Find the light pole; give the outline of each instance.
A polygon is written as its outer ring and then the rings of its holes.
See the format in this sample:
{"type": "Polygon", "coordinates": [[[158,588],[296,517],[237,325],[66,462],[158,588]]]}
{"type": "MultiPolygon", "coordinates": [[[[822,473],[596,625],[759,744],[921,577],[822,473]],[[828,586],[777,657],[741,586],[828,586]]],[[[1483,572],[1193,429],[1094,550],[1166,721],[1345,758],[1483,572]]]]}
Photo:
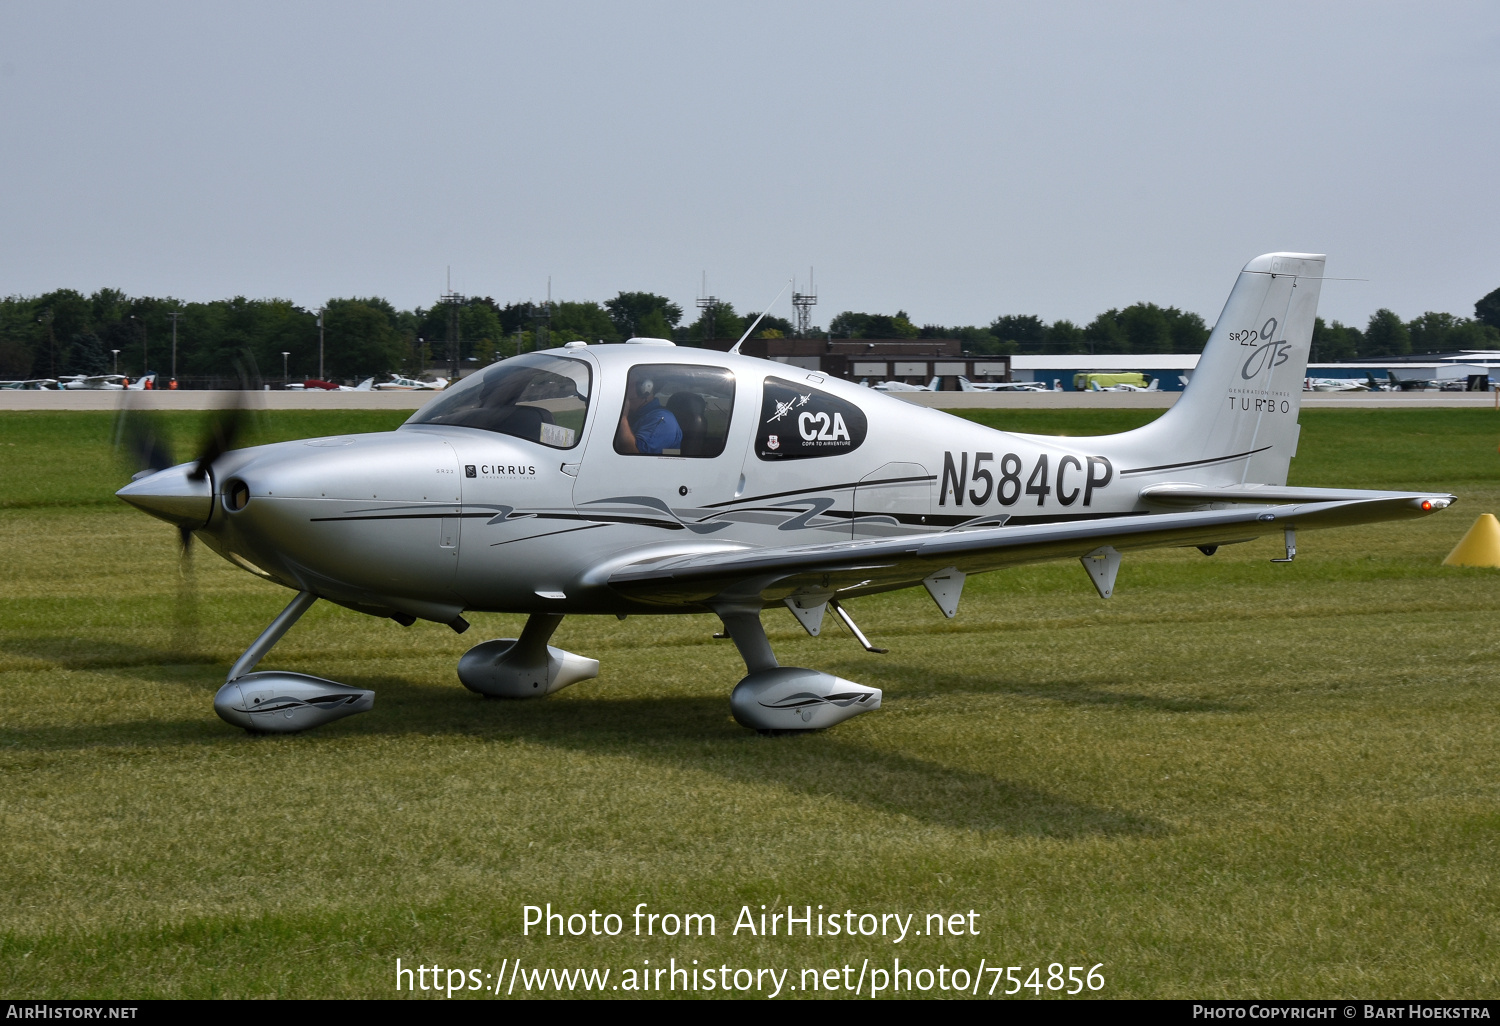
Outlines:
{"type": "Polygon", "coordinates": [[[54,312],[49,308],[37,319],[46,325],[48,333],[49,365],[49,374],[54,377],[57,373],[55,336],[53,330],[54,312]]]}
{"type": "Polygon", "coordinates": [[[287,366],[287,362],[289,354],[288,350],[281,353],[283,357],[283,387],[286,388],[289,381],[287,366]]]}
{"type": "Polygon", "coordinates": [[[319,380],[326,380],[324,368],[324,340],[326,305],[320,309],[317,322],[319,330],[319,380]]]}
{"type": "Polygon", "coordinates": [[[114,373],[118,376],[118,355],[120,351],[119,349],[112,349],[111,351],[113,355],[114,365],[114,373]]]}
{"type": "Polygon", "coordinates": [[[179,311],[171,311],[167,314],[172,320],[172,346],[171,381],[176,381],[177,335],[178,320],[183,314],[179,311]]]}

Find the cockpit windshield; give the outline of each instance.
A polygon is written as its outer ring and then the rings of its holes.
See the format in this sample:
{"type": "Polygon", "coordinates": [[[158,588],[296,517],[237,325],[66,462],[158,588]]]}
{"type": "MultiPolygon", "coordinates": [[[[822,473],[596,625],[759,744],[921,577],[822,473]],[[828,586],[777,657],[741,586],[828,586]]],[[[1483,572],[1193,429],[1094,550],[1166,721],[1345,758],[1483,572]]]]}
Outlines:
{"type": "Polygon", "coordinates": [[[407,423],[472,427],[497,432],[560,449],[571,449],[580,442],[591,389],[591,370],[588,362],[544,353],[532,353],[509,359],[476,373],[413,416],[407,423]]]}

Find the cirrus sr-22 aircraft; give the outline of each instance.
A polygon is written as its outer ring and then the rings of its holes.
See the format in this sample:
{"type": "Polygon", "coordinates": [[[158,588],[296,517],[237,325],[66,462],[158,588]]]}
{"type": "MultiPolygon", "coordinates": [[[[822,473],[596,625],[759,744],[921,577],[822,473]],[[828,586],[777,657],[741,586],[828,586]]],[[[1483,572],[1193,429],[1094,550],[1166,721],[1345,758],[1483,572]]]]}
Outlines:
{"type": "Polygon", "coordinates": [[[142,472],[118,496],[191,534],[243,569],[293,591],[291,602],[234,664],[213,703],[223,720],[255,732],[295,732],[372,708],[373,692],[302,674],[253,669],[298,617],[320,598],[406,625],[419,618],[467,629],[466,610],[529,614],[519,639],[485,640],[459,659],[458,679],[482,696],[541,697],[597,674],[598,661],[547,644],[564,615],[644,616],[713,612],[748,668],[729,696],[737,722],[763,732],[820,729],[881,706],[881,691],[816,670],[779,665],[761,623],[764,610],[784,608],[815,636],[830,609],[868,649],[845,603],[891,589],[925,586],[945,617],[955,616],[967,575],[1047,560],[1079,559],[1101,597],[1110,597],[1123,552],[1146,547],[1193,546],[1210,555],[1221,545],[1279,533],[1291,560],[1297,531],[1414,518],[1448,507],[1453,495],[1285,486],[1297,442],[1299,404],[1325,257],[1277,252],[1253,259],[1242,269],[1185,393],[1163,416],[1142,428],[1104,437],[1051,437],[998,431],[794,366],[646,338],[610,345],[571,344],[498,362],[442,392],[395,431],[293,441],[227,451],[222,439],[190,463],[142,472]]]}

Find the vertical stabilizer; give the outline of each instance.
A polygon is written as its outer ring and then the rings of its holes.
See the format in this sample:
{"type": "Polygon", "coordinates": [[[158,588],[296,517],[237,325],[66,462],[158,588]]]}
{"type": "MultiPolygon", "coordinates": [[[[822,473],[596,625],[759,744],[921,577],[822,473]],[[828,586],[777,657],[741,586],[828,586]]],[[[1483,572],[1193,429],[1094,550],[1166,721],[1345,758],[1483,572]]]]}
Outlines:
{"type": "Polygon", "coordinates": [[[1216,484],[1260,483],[1284,485],[1299,434],[1298,415],[1325,259],[1324,255],[1273,252],[1253,259],[1243,268],[1182,397],[1164,416],[1136,433],[1165,464],[1176,463],[1184,467],[1181,478],[1216,484]],[[1212,461],[1187,469],[1187,463],[1212,461]]]}

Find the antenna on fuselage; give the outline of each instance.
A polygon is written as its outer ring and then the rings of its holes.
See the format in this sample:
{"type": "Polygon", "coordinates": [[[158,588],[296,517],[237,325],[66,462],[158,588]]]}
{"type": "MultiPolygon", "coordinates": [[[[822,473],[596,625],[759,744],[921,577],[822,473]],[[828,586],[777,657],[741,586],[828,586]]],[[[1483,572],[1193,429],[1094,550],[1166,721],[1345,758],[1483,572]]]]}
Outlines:
{"type": "Polygon", "coordinates": [[[758,324],[792,284],[792,280],[790,278],[772,301],[758,316],[737,342],[727,351],[731,354],[738,355],[741,345],[750,335],[758,324]]]}

